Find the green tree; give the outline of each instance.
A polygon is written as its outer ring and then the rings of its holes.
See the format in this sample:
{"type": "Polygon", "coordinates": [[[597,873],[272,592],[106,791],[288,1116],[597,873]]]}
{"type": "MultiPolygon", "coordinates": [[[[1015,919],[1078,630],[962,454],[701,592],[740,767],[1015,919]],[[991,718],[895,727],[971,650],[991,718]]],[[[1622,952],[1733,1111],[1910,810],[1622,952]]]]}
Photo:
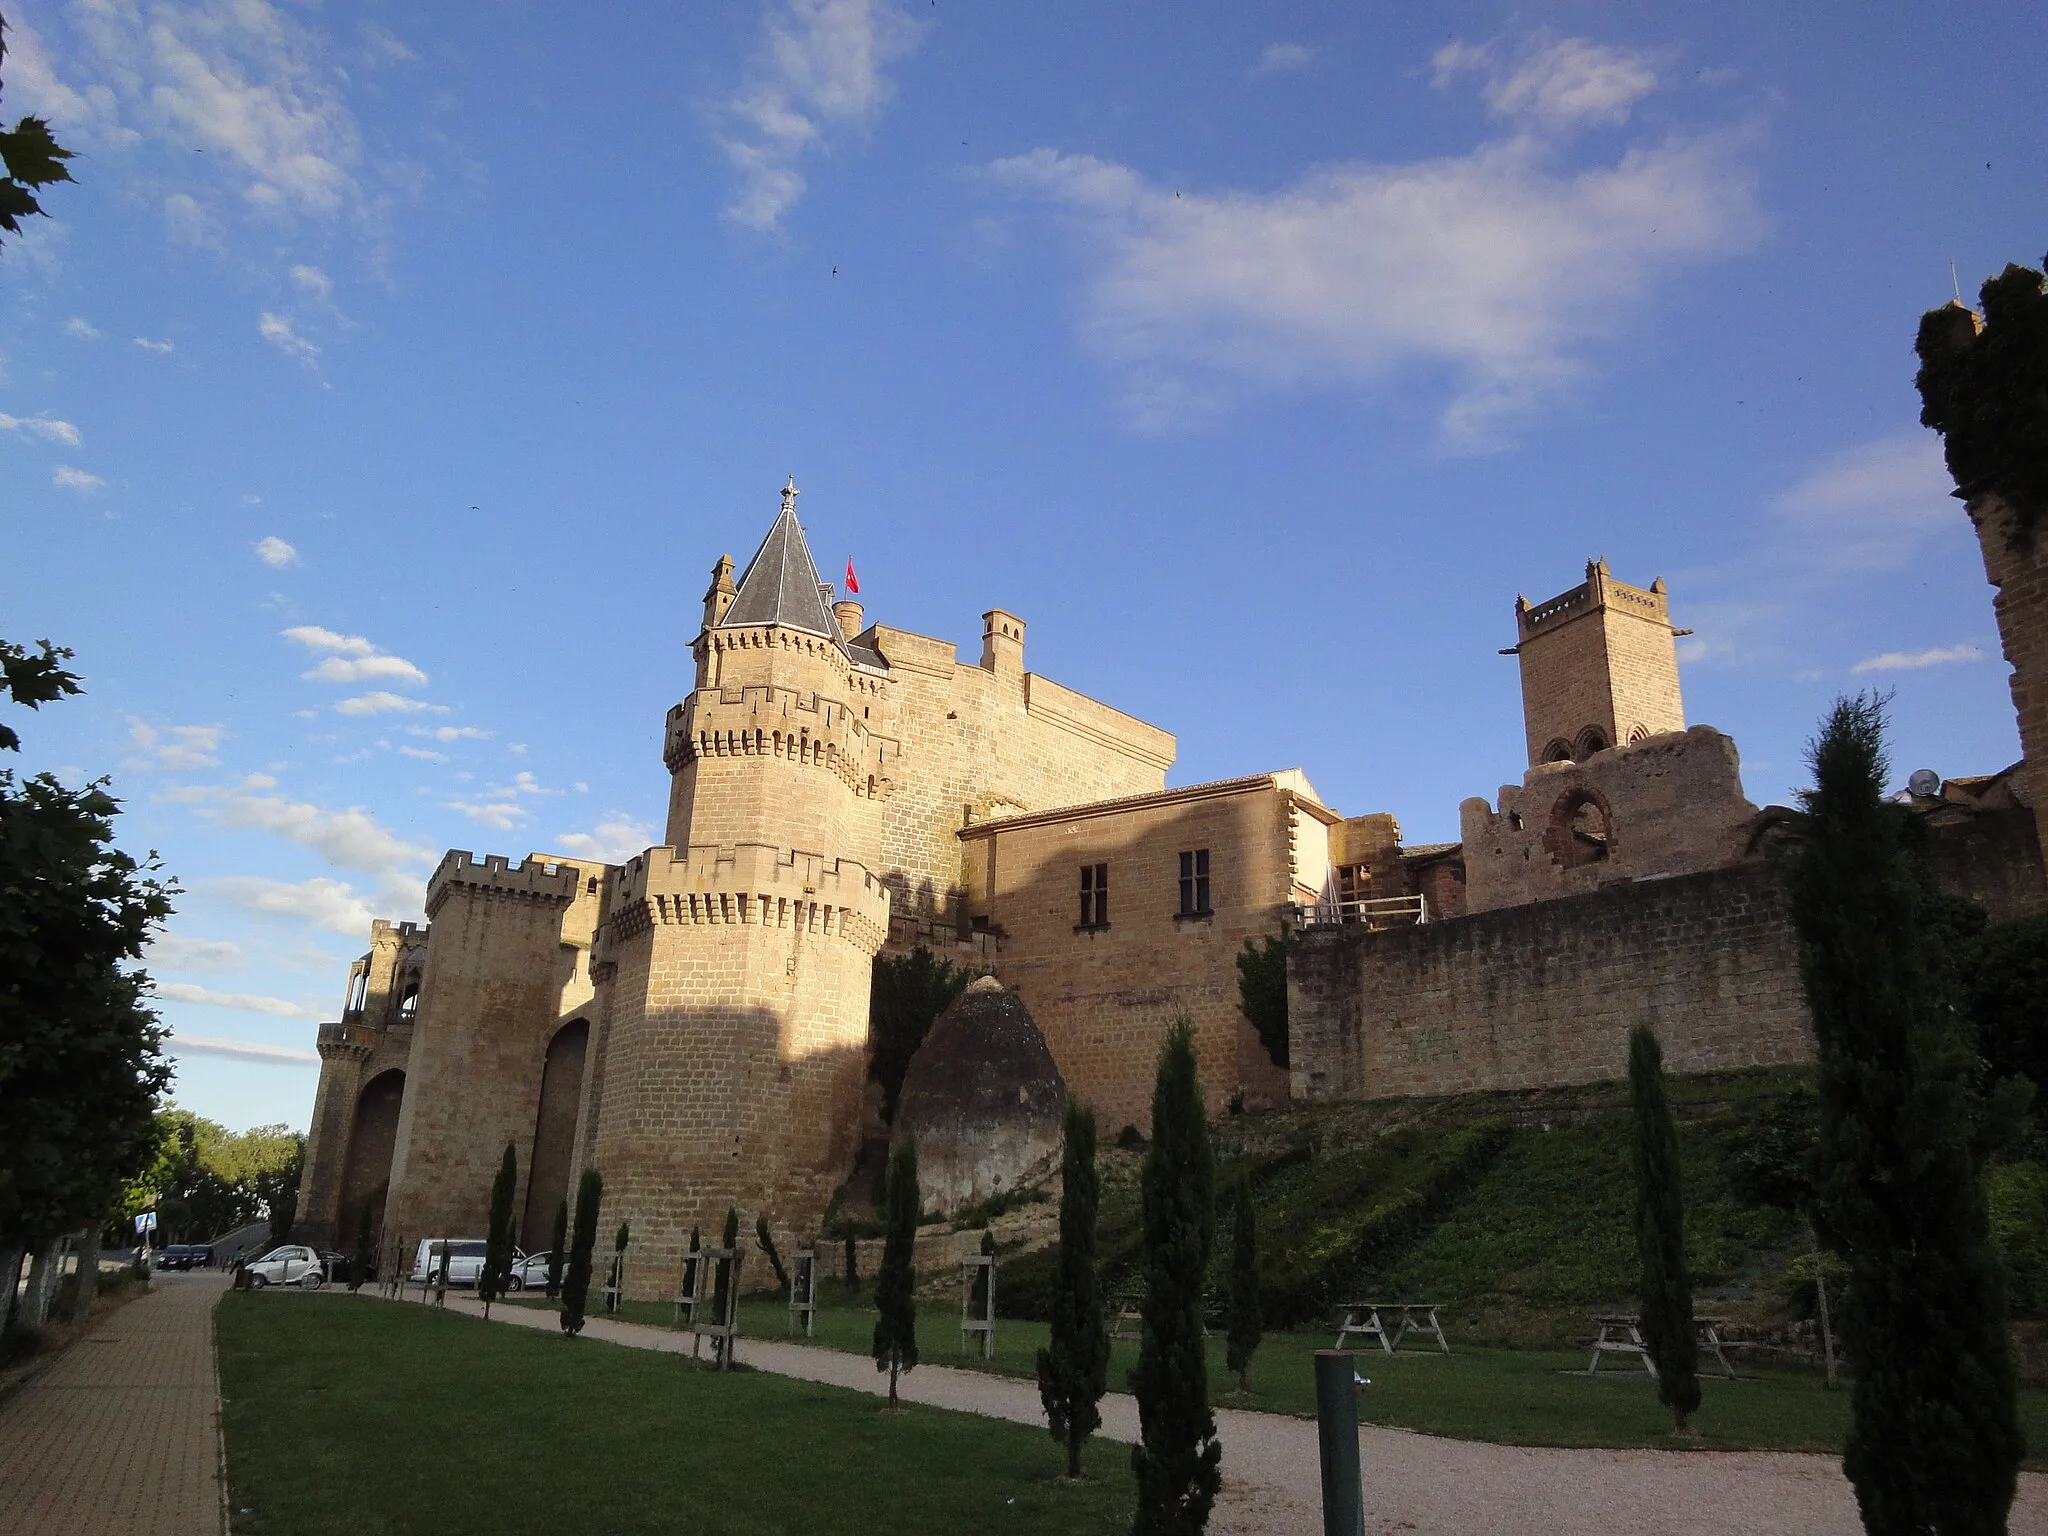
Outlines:
{"type": "Polygon", "coordinates": [[[254,1186],[269,1221],[271,1242],[279,1245],[288,1241],[295,1222],[303,1166],[305,1137],[296,1134],[290,1161],[255,1175],[254,1186]]]}
{"type": "Polygon", "coordinates": [[[1924,862],[1914,855],[1909,810],[1888,802],[1883,701],[1869,696],[1838,700],[1808,752],[1815,787],[1804,793],[1800,835],[1788,850],[1785,874],[1800,951],[1802,977],[1819,1049],[1820,1129],[1818,1161],[1821,1226],[1849,1263],[1841,1333],[1856,1370],[1844,1466],[1872,1534],[2002,1532],[2023,1448],[2006,1333],[2006,1306],[1992,1244],[1979,1148],[1972,1142],[1985,1108],[1975,1089],[1977,1067],[1952,1004],[1950,975],[1927,919],[1933,887],[1924,862]]]}
{"type": "Polygon", "coordinates": [[[1067,1107],[1062,1158],[1059,1248],[1051,1302],[1049,1344],[1037,1352],[1037,1378],[1050,1434],[1066,1448],[1068,1478],[1079,1478],[1081,1447],[1101,1423],[1099,1403],[1106,1390],[1110,1347],[1100,1283],[1098,1239],[1100,1180],[1095,1161],[1097,1133],[1093,1107],[1070,1100],[1067,1107]]]}
{"type": "MultiPolygon", "coordinates": [[[[0,177],[0,231],[18,235],[21,218],[46,214],[35,193],[43,186],[73,180],[64,162],[75,156],[56,143],[45,120],[25,115],[12,130],[0,129],[0,165],[6,173],[0,177]]],[[[0,61],[4,61],[6,22],[0,17],[0,61]]]]}
{"type": "Polygon", "coordinates": [[[848,1294],[858,1294],[860,1283],[858,1260],[857,1237],[850,1223],[844,1230],[843,1245],[843,1278],[848,1294]]]}
{"type": "Polygon", "coordinates": [[[1130,1378],[1140,1414],[1141,1438],[1131,1453],[1137,1481],[1135,1536],[1195,1536],[1204,1529],[1220,1484],[1221,1447],[1208,1398],[1202,1288],[1213,1239],[1215,1170],[1198,1076],[1191,1024],[1184,1017],[1175,1024],[1162,1049],[1155,1086],[1151,1141],[1142,1176],[1143,1277],[1142,1330],[1138,1363],[1130,1378]]]}
{"type": "Polygon", "coordinates": [[[2028,542],[2048,507],[2048,297],[2042,272],[2012,264],[1980,288],[1981,322],[1958,302],[1930,311],[1921,321],[1915,343],[1921,366],[1915,380],[1924,405],[1920,421],[1943,434],[1948,467],[1957,485],[1967,493],[1988,492],[2001,498],[2014,512],[2014,536],[2028,542]]]}
{"type": "Polygon", "coordinates": [[[1259,1282],[1255,1208],[1249,1175],[1241,1175],[1234,1184],[1234,1225],[1232,1242],[1226,1365],[1237,1374],[1239,1389],[1249,1393],[1248,1366],[1264,1335],[1259,1282]]]}
{"type": "Polygon", "coordinates": [[[1634,1131],[1635,1225],[1640,1267],[1638,1286],[1642,1336],[1658,1377],[1659,1400],[1674,1412],[1676,1430],[1683,1433],[1700,1400],[1691,1282],[1685,1252],[1683,1190],[1677,1135],[1666,1092],[1660,1043],[1651,1028],[1640,1026],[1631,1032],[1629,1056],[1630,1092],[1634,1131]]]}
{"type": "Polygon", "coordinates": [[[615,1312],[623,1301],[625,1258],[630,1239],[629,1222],[622,1222],[616,1234],[610,1276],[607,1286],[606,1306],[608,1312],[615,1312]]]}
{"type": "Polygon", "coordinates": [[[518,1181],[516,1153],[513,1144],[508,1141],[491,1191],[485,1260],[477,1282],[477,1294],[484,1307],[484,1317],[488,1320],[491,1306],[505,1291],[509,1282],[513,1251],[514,1223],[513,1205],[518,1181]]]}
{"type": "Polygon", "coordinates": [[[568,1268],[561,1287],[561,1326],[565,1335],[573,1337],[584,1327],[603,1187],[602,1175],[595,1169],[586,1169],[579,1180],[568,1268]]]}
{"type": "Polygon", "coordinates": [[[768,1260],[776,1279],[779,1291],[788,1294],[790,1282],[774,1239],[766,1215],[758,1213],[755,1233],[757,1244],[768,1260]]]}
{"type": "Polygon", "coordinates": [[[1284,935],[1246,940],[1236,959],[1241,1012],[1252,1025],[1274,1065],[1285,1070],[1290,1064],[1286,967],[1289,939],[1284,935]]]}
{"type": "Polygon", "coordinates": [[[889,1408],[898,1409],[898,1375],[915,1368],[918,1362],[914,1284],[914,1246],[921,1204],[915,1139],[906,1137],[890,1159],[884,1203],[885,1247],[874,1293],[878,1314],[871,1344],[877,1369],[889,1371],[889,1408]]]}
{"type": "Polygon", "coordinates": [[[975,973],[936,956],[921,945],[906,957],[877,956],[872,968],[868,1076],[883,1088],[882,1119],[892,1124],[903,1081],[911,1059],[937,1019],[968,985],[975,973]]]}
{"type": "MultiPolygon", "coordinates": [[[[105,1216],[131,1181],[154,1163],[161,1143],[153,1111],[171,1073],[159,1050],[165,1032],[145,1002],[150,980],[133,967],[151,930],[169,915],[175,887],[158,880],[154,854],[140,864],[111,844],[118,806],[102,779],[73,791],[46,773],[25,778],[0,768],[0,1252],[26,1247],[105,1216]]],[[[0,640],[0,698],[32,708],[81,692],[77,678],[62,665],[72,654],[44,643],[36,654],[0,640]]],[[[0,723],[0,750],[20,750],[17,732],[0,723]]]]}
{"type": "Polygon", "coordinates": [[[565,1197],[558,1205],[552,1228],[546,1278],[546,1298],[552,1302],[560,1297],[567,1255],[569,1215],[568,1202],[565,1197]]]}

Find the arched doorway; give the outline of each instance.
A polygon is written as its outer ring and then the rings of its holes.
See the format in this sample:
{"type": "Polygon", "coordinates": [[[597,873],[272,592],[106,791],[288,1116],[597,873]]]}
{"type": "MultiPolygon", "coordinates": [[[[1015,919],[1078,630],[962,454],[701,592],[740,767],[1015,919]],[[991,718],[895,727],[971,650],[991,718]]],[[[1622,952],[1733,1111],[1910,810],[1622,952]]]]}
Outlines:
{"type": "Polygon", "coordinates": [[[540,1251],[551,1239],[553,1218],[569,1192],[569,1180],[589,1030],[586,1020],[576,1019],[561,1027],[548,1045],[528,1178],[527,1199],[521,1229],[522,1246],[528,1251],[540,1251]]]}
{"type": "Polygon", "coordinates": [[[404,1070],[394,1068],[377,1074],[359,1091],[344,1170],[335,1236],[337,1248],[352,1252],[359,1228],[360,1213],[366,1201],[372,1204],[373,1230],[382,1217],[382,1193],[388,1186],[405,1080],[404,1070]]]}

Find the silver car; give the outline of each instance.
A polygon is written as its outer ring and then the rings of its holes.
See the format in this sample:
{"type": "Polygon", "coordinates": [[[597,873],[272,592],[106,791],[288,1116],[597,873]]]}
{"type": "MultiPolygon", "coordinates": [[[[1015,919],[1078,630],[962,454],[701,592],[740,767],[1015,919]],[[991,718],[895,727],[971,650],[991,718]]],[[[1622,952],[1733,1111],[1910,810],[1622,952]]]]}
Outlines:
{"type": "Polygon", "coordinates": [[[312,1248],[299,1245],[284,1245],[245,1265],[244,1269],[251,1289],[260,1289],[270,1285],[292,1285],[317,1290],[327,1282],[325,1263],[312,1248]]]}
{"type": "Polygon", "coordinates": [[[508,1288],[513,1291],[529,1289],[544,1292],[547,1284],[547,1274],[551,1253],[545,1253],[516,1257],[510,1272],[508,1288]]]}

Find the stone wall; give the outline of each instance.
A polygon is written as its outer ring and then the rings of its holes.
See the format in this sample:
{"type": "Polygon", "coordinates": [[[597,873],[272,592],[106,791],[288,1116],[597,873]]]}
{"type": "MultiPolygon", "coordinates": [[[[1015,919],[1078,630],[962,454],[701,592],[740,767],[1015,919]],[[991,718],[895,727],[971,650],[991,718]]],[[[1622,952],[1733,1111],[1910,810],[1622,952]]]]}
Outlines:
{"type": "Polygon", "coordinates": [[[973,826],[960,835],[980,865],[973,898],[998,935],[996,975],[1022,998],[1041,1030],[1072,1096],[1094,1105],[1105,1138],[1127,1123],[1146,1127],[1161,1040],[1178,1015],[1193,1021],[1201,1083],[1211,1114],[1220,1114],[1242,1085],[1249,1096],[1273,1091],[1254,1036],[1249,1053],[1242,1047],[1236,957],[1246,939],[1280,934],[1293,902],[1316,899],[1320,888],[1297,880],[1304,868],[1319,882],[1327,865],[1328,826],[1335,821],[1296,772],[1229,781],[973,826]],[[1180,854],[1200,849],[1209,852],[1210,913],[1180,917],[1180,854]],[[1079,922],[1079,871],[1098,864],[1109,866],[1109,924],[1084,928],[1079,922]],[[1240,1061],[1254,1069],[1247,1082],[1240,1061]]]}
{"type": "Polygon", "coordinates": [[[2048,530],[2028,540],[2015,540],[2013,511],[1998,497],[1981,493],[1965,501],[1976,532],[1987,576],[1997,592],[1993,604],[2004,656],[2012,668],[2010,686],[2024,759],[2029,766],[2028,793],[2033,805],[2038,846],[2048,855],[2048,784],[2041,783],[2032,765],[2048,762],[2048,530]]]}
{"type": "Polygon", "coordinates": [[[1527,771],[1522,786],[1502,786],[1498,811],[1478,797],[1461,805],[1466,911],[1477,912],[1588,892],[1610,884],[1726,866],[1743,858],[1755,807],[1743,797],[1738,756],[1733,740],[1705,725],[1594,754],[1582,762],[1541,763],[1527,771]]]}
{"type": "Polygon", "coordinates": [[[1549,1086],[1618,1077],[1626,1072],[1627,1033],[1640,1022],[1657,1029],[1671,1071],[1688,1073],[1810,1061],[1813,1047],[1788,911],[1770,869],[1754,864],[1625,886],[1406,929],[1366,932],[1352,927],[1304,934],[1289,959],[1289,990],[1293,1093],[1295,1098],[1398,1097],[1549,1086]]]}

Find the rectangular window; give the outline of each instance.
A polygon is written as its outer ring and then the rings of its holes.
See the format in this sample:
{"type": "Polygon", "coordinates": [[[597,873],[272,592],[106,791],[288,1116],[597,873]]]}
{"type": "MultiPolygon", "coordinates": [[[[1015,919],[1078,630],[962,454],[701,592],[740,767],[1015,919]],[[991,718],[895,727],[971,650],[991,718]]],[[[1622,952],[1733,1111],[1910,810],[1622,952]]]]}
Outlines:
{"type": "Polygon", "coordinates": [[[1209,849],[1181,852],[1179,856],[1179,876],[1180,916],[1208,915],[1210,911],[1209,849]]]}
{"type": "Polygon", "coordinates": [[[1084,928],[1105,927],[1109,922],[1108,895],[1108,867],[1105,862],[1080,867],[1080,917],[1079,926],[1084,928]]]}

